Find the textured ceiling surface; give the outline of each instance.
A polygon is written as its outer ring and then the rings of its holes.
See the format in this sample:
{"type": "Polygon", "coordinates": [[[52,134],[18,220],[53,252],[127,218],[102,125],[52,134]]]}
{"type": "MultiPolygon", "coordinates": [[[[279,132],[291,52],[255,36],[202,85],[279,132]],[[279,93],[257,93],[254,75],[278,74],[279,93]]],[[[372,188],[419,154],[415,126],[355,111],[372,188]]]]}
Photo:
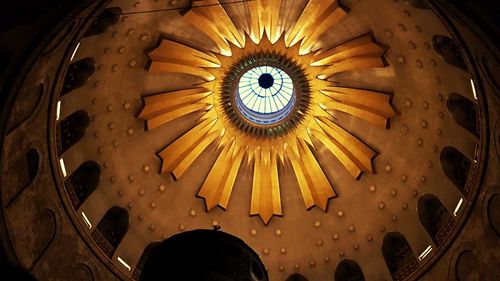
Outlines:
{"type": "MultiPolygon", "coordinates": [[[[342,1],[349,13],[319,37],[318,43],[327,49],[372,31],[376,41],[388,48],[384,56],[388,67],[338,73],[330,78],[343,86],[391,93],[396,116],[390,119],[388,129],[336,111],[333,116],[346,129],[378,153],[373,162],[374,172],[363,174],[356,180],[324,146],[318,145],[314,155],[339,196],[329,200],[326,213],[318,208],[306,209],[290,164],[279,165],[282,217],[274,217],[266,226],[258,216],[248,216],[252,185],[252,166],[244,165],[239,170],[227,211],[217,207],[207,212],[204,201],[196,195],[217,157],[218,147],[212,143],[178,180],[167,174],[161,174],[161,160],[156,154],[188,130],[201,115],[197,113],[190,114],[152,130],[146,130],[145,122],[137,117],[143,106],[142,96],[181,89],[200,82],[195,76],[185,74],[148,72],[149,59],[147,53],[156,47],[161,38],[167,38],[197,49],[217,50],[216,45],[204,34],[189,24],[177,10],[142,13],[138,12],[186,6],[180,1],[139,1],[112,1],[108,7],[120,7],[127,14],[106,33],[83,38],[74,61],[92,56],[96,63],[96,72],[84,86],[61,98],[61,120],[79,109],[87,111],[92,119],[84,138],[63,154],[67,173],[71,174],[84,161],[93,160],[101,164],[102,172],[99,186],[81,206],[78,212],[83,212],[95,226],[112,206],[126,207],[130,217],[130,228],[114,254],[135,265],[148,244],[186,230],[212,228],[215,223],[224,231],[241,238],[258,253],[268,269],[271,280],[283,280],[291,273],[299,271],[311,280],[330,280],[338,261],[348,257],[360,265],[367,280],[387,280],[391,278],[382,256],[381,245],[385,234],[394,230],[403,233],[417,257],[433,242],[418,219],[417,203],[420,196],[427,193],[434,194],[451,213],[464,194],[445,176],[440,164],[440,151],[447,146],[454,147],[473,160],[477,138],[456,123],[447,110],[446,99],[450,93],[457,93],[474,101],[467,72],[444,62],[432,48],[432,38],[434,34],[449,35],[432,11],[414,8],[399,1],[368,0],[358,1],[342,1]]],[[[297,19],[307,1],[286,1],[280,12],[288,19],[297,19]]],[[[245,2],[224,5],[228,15],[234,19],[245,16],[245,2]]]]}

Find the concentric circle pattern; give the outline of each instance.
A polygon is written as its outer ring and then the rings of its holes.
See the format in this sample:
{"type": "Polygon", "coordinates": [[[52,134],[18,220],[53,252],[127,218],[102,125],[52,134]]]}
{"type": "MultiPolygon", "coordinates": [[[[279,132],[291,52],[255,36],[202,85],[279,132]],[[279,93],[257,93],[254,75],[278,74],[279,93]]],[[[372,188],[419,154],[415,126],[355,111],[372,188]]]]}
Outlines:
{"type": "Polygon", "coordinates": [[[262,125],[273,124],[282,120],[289,114],[295,103],[295,95],[293,85],[293,81],[287,73],[278,68],[270,66],[261,66],[251,69],[243,74],[239,81],[236,100],[237,106],[242,115],[250,121],[262,125]]]}

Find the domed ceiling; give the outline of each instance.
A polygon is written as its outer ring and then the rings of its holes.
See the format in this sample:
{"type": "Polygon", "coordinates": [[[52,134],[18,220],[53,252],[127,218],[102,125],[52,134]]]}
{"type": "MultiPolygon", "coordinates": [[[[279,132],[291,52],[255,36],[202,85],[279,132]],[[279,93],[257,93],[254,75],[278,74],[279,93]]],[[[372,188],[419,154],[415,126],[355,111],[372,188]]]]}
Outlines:
{"type": "Polygon", "coordinates": [[[184,231],[217,227],[242,239],[259,254],[272,280],[284,280],[292,273],[299,272],[310,280],[332,280],[338,263],[347,259],[357,262],[366,280],[399,280],[418,276],[430,262],[436,260],[463,220],[479,172],[482,128],[474,87],[459,54],[450,65],[448,49],[440,50],[451,36],[432,11],[413,7],[401,1],[268,0],[246,1],[112,1],[106,10],[112,14],[121,9],[119,20],[100,34],[86,34],[69,58],[77,73],[89,72],[89,79],[80,88],[70,84],[53,106],[57,127],[53,132],[59,156],[51,160],[59,167],[65,205],[75,211],[74,220],[87,239],[101,248],[96,254],[108,256],[119,271],[131,278],[147,246],[184,231]],[[107,236],[103,221],[125,226],[126,233],[107,236]],[[121,211],[129,222],[120,223],[121,211]],[[462,108],[471,105],[468,116],[462,108]]]}

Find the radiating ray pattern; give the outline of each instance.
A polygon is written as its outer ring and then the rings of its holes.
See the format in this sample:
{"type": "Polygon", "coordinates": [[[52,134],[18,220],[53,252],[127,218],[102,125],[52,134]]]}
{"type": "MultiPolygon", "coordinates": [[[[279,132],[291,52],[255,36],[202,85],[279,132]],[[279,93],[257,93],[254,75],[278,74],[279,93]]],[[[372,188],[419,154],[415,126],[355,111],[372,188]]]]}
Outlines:
{"type": "MultiPolygon", "coordinates": [[[[162,39],[158,47],[147,54],[151,61],[149,72],[189,74],[201,80],[197,85],[187,85],[185,89],[143,97],[144,105],[139,117],[146,121],[148,131],[196,111],[203,116],[188,131],[158,153],[162,161],[161,173],[170,173],[176,178],[180,178],[204,150],[213,144],[218,146],[216,159],[197,194],[204,199],[207,212],[217,206],[227,210],[230,205],[230,199],[242,167],[253,174],[249,214],[259,216],[266,225],[272,217],[283,215],[280,180],[281,166],[290,164],[306,208],[318,207],[326,212],[330,199],[337,196],[332,183],[315,156],[319,144],[326,148],[355,179],[365,172],[372,173],[372,160],[376,155],[375,151],[342,127],[334,117],[336,112],[342,112],[384,128],[395,114],[389,94],[363,89],[339,87],[333,82],[337,73],[356,70],[385,67],[383,56],[386,50],[378,45],[370,33],[331,48],[324,48],[318,39],[328,30],[332,28],[349,14],[334,0],[310,0],[298,18],[283,17],[282,0],[259,0],[242,3],[249,12],[247,17],[230,18],[223,6],[216,0],[193,1],[192,8],[183,16],[183,20],[208,37],[212,42],[200,50],[168,39],[162,39]],[[296,96],[298,105],[288,118],[275,126],[263,129],[242,118],[235,107],[232,97],[238,95],[238,83],[250,83],[253,78],[251,71],[249,77],[231,76],[235,66],[252,67],[253,58],[260,56],[271,59],[277,68],[280,64],[295,65],[294,71],[305,77],[299,81],[292,81],[304,93],[296,96]]],[[[245,86],[241,88],[240,96],[251,92],[245,86]]],[[[261,107],[248,106],[253,110],[260,111],[261,107]]],[[[260,96],[265,97],[274,95],[270,92],[260,96]]],[[[263,111],[278,110],[277,106],[263,111]]]]}

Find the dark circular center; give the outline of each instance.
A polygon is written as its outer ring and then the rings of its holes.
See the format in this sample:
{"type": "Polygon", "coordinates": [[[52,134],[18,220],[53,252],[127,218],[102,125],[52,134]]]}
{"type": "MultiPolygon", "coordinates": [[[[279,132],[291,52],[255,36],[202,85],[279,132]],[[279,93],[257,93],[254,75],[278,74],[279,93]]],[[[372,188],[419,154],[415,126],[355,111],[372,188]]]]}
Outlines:
{"type": "Polygon", "coordinates": [[[272,75],[268,73],[265,73],[261,75],[258,80],[259,84],[259,86],[265,89],[267,89],[273,86],[274,80],[273,76],[272,75]]]}

